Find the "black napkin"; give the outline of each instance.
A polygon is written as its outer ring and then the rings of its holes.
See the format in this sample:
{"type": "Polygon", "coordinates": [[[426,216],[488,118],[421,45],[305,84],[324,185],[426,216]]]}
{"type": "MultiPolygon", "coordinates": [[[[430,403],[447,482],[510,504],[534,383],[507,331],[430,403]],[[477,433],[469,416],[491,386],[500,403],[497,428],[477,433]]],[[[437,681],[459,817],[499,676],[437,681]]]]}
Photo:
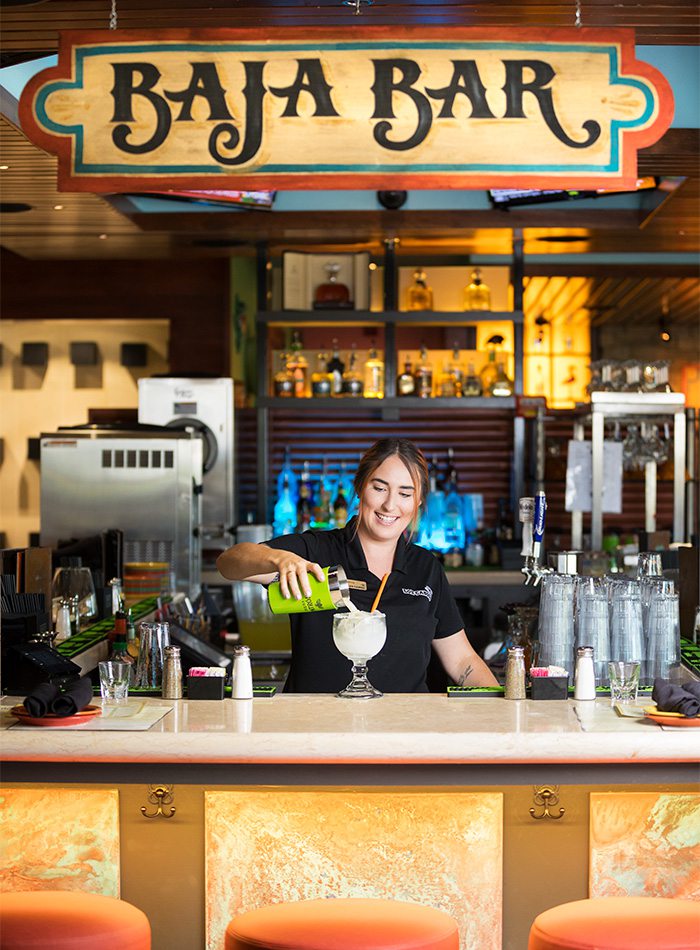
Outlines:
{"type": "Polygon", "coordinates": [[[67,687],[64,692],[59,695],[53,700],[52,707],[52,711],[55,715],[63,717],[74,715],[79,711],[86,707],[92,700],[93,693],[91,681],[89,677],[83,677],[78,680],[67,687]]]}
{"type": "Polygon", "coordinates": [[[50,710],[53,702],[59,695],[59,689],[55,684],[49,683],[41,683],[25,698],[23,704],[26,711],[29,715],[35,718],[43,718],[50,710]]]}
{"type": "Polygon", "coordinates": [[[687,683],[682,686],[674,684],[662,678],[655,678],[651,697],[656,703],[659,711],[668,712],[677,712],[686,717],[696,717],[700,712],[700,682],[693,682],[687,683]]]}

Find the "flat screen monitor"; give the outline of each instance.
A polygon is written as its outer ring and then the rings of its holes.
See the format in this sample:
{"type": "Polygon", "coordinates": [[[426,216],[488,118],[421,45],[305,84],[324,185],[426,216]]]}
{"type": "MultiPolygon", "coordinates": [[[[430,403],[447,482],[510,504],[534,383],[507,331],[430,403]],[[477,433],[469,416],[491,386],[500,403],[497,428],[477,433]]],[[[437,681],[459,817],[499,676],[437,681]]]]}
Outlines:
{"type": "Polygon", "coordinates": [[[197,190],[175,190],[166,192],[154,193],[154,197],[180,199],[184,200],[211,203],[244,209],[263,210],[270,210],[273,205],[276,192],[271,191],[197,190]]]}
{"type": "Polygon", "coordinates": [[[605,188],[589,190],[569,189],[543,189],[539,190],[517,189],[493,189],[488,192],[491,203],[497,208],[507,208],[519,206],[602,197],[615,194],[631,194],[656,188],[658,183],[654,176],[647,176],[637,180],[636,187],[632,189],[612,188],[605,188]]]}

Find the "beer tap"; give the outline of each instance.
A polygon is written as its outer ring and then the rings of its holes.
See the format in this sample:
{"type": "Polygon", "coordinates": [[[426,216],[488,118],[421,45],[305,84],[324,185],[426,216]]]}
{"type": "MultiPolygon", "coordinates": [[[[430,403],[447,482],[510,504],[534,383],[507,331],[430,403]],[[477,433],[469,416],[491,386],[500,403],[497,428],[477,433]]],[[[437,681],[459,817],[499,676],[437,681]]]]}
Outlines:
{"type": "Polygon", "coordinates": [[[546,499],[544,491],[538,491],[534,497],[524,497],[519,500],[519,519],[523,526],[522,531],[522,543],[521,554],[524,558],[524,564],[521,570],[526,576],[525,585],[532,583],[536,587],[545,573],[549,573],[549,569],[540,566],[540,558],[544,533],[546,507],[546,499]]]}

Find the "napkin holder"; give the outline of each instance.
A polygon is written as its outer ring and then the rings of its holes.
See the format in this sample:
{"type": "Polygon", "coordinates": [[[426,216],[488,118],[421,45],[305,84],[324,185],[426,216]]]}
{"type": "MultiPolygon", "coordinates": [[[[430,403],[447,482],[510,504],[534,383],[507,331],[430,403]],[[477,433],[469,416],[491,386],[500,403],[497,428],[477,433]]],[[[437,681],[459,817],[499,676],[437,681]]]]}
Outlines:
{"type": "Polygon", "coordinates": [[[549,677],[532,677],[530,688],[530,698],[533,700],[566,700],[568,697],[568,677],[560,676],[551,676],[549,677]]]}

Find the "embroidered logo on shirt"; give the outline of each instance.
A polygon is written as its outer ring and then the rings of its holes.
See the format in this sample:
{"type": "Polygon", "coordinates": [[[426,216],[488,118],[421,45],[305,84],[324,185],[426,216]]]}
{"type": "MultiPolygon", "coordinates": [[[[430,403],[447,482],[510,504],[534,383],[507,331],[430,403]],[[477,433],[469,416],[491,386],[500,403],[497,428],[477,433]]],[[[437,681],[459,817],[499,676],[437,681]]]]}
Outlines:
{"type": "Polygon", "coordinates": [[[429,602],[433,601],[432,600],[433,592],[429,586],[426,587],[420,590],[415,590],[408,588],[402,588],[402,592],[405,594],[418,597],[426,597],[429,602]]]}

